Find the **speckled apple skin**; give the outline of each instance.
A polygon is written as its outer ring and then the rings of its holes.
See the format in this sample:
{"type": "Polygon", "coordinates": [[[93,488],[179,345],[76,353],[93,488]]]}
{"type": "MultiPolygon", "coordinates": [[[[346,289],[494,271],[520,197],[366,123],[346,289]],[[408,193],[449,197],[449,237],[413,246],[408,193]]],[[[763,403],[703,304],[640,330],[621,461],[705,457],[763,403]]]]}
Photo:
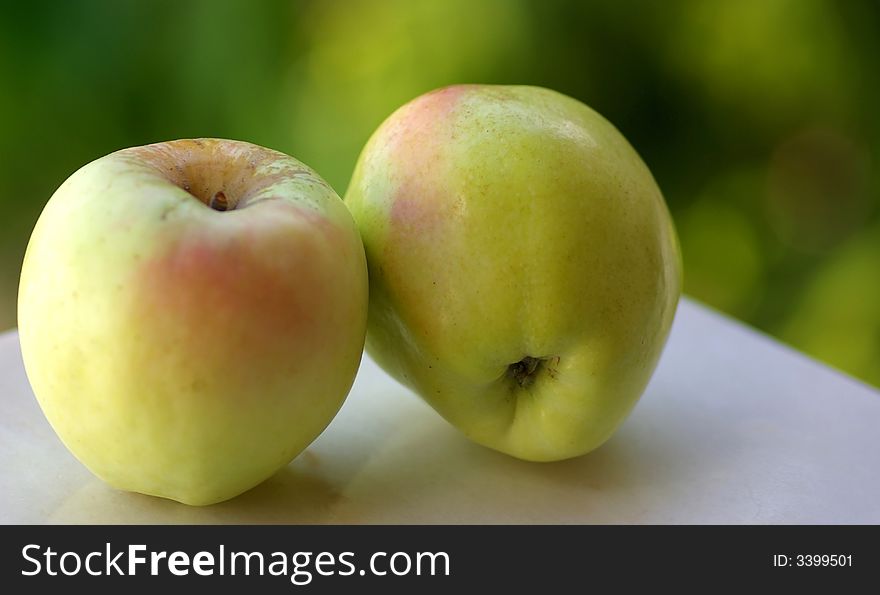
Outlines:
{"type": "Polygon", "coordinates": [[[21,344],[28,377],[46,417],[70,451],[96,475],[115,487],[199,505],[226,500],[258,484],[292,460],[327,426],[347,396],[360,362],[366,325],[367,277],[363,249],[355,225],[340,198],[318,175],[294,158],[246,143],[206,139],[121,150],[82,167],[56,191],[41,214],[28,246],[21,276],[18,313],[21,344]],[[199,193],[222,187],[236,196],[237,209],[218,213],[183,188],[199,193]]]}
{"type": "Polygon", "coordinates": [[[361,154],[344,200],[358,224],[365,246],[370,276],[370,296],[367,350],[386,371],[422,396],[438,412],[476,442],[523,459],[549,461],[582,455],[606,441],[630,412],[649,381],[670,330],[681,289],[680,253],[671,217],[651,173],[623,136],[606,120],[584,104],[556,92],[537,87],[461,85],[430,92],[401,107],[378,128],[361,154]],[[528,387],[513,381],[508,366],[529,357],[543,360],[528,387]]]}

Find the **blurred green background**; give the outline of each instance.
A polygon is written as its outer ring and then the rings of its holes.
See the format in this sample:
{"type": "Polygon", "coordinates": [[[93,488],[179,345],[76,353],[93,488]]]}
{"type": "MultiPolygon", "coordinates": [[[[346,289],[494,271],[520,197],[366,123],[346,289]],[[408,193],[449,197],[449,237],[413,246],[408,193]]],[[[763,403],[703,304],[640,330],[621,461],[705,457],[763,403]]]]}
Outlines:
{"type": "Polygon", "coordinates": [[[20,2],[3,5],[0,21],[0,329],[14,327],[17,280],[27,239],[44,203],[63,180],[84,163],[119,148],[176,138],[210,136],[247,140],[290,153],[315,168],[343,195],[358,152],[375,127],[399,105],[432,88],[459,82],[540,84],[579,98],[606,116],[627,136],[651,168],[672,210],[684,249],[685,292],[867,381],[880,386],[880,228],[877,157],[880,151],[880,3],[820,0],[686,0],[673,2],[477,0],[358,0],[242,2],[169,0],[107,2],[20,2]]]}

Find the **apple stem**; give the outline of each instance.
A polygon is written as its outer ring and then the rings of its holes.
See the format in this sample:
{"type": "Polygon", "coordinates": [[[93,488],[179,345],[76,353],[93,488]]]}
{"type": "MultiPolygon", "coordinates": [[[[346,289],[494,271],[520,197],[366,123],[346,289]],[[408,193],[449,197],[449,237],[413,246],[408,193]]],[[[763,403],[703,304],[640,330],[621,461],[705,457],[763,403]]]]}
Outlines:
{"type": "Polygon", "coordinates": [[[227,211],[229,208],[229,204],[226,196],[223,191],[217,191],[209,201],[209,206],[213,209],[219,211],[227,211]]]}

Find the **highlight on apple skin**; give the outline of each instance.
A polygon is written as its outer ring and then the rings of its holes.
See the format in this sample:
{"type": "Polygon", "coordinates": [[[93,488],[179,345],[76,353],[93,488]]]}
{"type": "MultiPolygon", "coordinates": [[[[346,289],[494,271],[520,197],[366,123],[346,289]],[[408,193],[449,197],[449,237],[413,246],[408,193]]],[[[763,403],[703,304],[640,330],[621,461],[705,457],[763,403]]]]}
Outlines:
{"type": "Polygon", "coordinates": [[[372,136],[360,155],[345,200],[359,227],[366,251],[370,280],[367,351],[390,375],[419,394],[451,423],[476,442],[525,460],[557,461],[587,453],[606,441],[627,416],[648,384],[668,335],[680,294],[681,268],[678,241],[666,204],[648,168],[627,141],[608,121],[584,104],[548,89],[522,86],[460,85],[437,90],[415,99],[392,114],[372,136]]]}
{"type": "Polygon", "coordinates": [[[41,408],[64,444],[91,472],[117,488],[203,505],[230,499],[268,478],[308,446],[336,414],[352,385],[363,350],[367,305],[367,274],[362,244],[352,218],[337,194],[311,169],[287,155],[244,142],[210,139],[173,141],[118,151],[84,166],[59,187],[46,206],[31,236],[22,270],[18,305],[20,339],[27,373],[41,408]]]}

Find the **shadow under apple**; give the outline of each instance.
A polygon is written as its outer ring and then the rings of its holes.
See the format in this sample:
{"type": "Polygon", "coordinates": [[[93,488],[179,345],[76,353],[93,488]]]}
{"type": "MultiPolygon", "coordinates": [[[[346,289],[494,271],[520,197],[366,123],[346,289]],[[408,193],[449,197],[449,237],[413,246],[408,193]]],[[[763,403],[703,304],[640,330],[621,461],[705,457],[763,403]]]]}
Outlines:
{"type": "Polygon", "coordinates": [[[705,418],[712,411],[689,408],[679,395],[654,389],[606,445],[582,457],[551,463],[525,462],[472,443],[406,390],[382,395],[384,404],[393,403],[379,412],[369,410],[370,395],[358,396],[312,446],[270,479],[232,500],[207,507],[190,507],[172,501],[113,490],[92,477],[67,498],[55,512],[50,522],[117,523],[329,523],[606,523],[683,522],[706,495],[694,492],[694,485],[711,484],[713,477],[730,472],[735,467],[739,438],[734,431],[710,434],[705,418]]]}
{"type": "Polygon", "coordinates": [[[685,519],[688,502],[697,497],[685,488],[729,469],[735,462],[738,438],[734,433],[709,435],[701,429],[703,412],[681,407],[686,402],[672,395],[655,392],[605,445],[593,452],[577,458],[551,463],[524,462],[470,442],[436,415],[421,415],[396,428],[345,485],[345,501],[338,501],[337,518],[343,522],[410,523],[611,523],[676,522],[685,519]]]}
{"type": "Polygon", "coordinates": [[[153,523],[174,524],[298,524],[332,522],[332,507],[340,495],[331,485],[313,473],[296,468],[291,464],[254,488],[235,498],[218,504],[201,507],[188,506],[171,500],[114,489],[92,476],[84,476],[83,483],[60,502],[48,517],[49,523],[82,524],[149,524],[153,523]]]}

